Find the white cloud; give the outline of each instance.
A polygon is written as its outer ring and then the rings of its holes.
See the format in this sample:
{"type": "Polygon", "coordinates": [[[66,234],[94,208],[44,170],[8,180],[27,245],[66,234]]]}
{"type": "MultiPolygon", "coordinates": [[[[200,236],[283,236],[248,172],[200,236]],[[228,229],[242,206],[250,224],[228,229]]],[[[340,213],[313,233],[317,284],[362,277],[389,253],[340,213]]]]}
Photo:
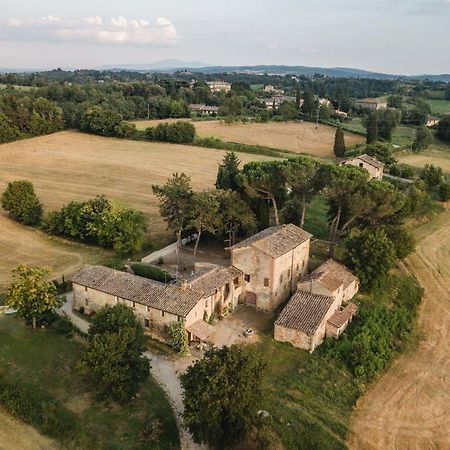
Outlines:
{"type": "Polygon", "coordinates": [[[0,39],[6,30],[7,40],[21,40],[42,41],[58,39],[65,41],[101,43],[106,44],[170,44],[178,41],[178,35],[175,26],[169,19],[162,17],[157,18],[155,24],[145,19],[128,19],[122,16],[113,17],[106,21],[101,16],[87,16],[80,20],[64,20],[51,15],[37,19],[22,20],[18,19],[10,19],[0,22],[0,39]]]}
{"type": "Polygon", "coordinates": [[[115,17],[111,18],[110,22],[111,24],[112,25],[116,27],[126,28],[128,25],[128,20],[122,16],[117,16],[119,17],[115,17]]]}
{"type": "Polygon", "coordinates": [[[103,23],[103,19],[99,16],[88,16],[83,19],[83,21],[89,25],[102,25],[103,23]]]}

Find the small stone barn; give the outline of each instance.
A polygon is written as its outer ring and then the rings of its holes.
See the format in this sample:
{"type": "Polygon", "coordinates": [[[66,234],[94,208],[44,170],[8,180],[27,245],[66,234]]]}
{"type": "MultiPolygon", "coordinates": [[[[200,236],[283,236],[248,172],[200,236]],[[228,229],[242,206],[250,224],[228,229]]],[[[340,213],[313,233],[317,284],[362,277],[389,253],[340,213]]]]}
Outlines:
{"type": "Polygon", "coordinates": [[[322,343],[326,336],[327,321],[334,313],[339,306],[338,300],[326,295],[322,295],[301,291],[297,291],[282,311],[276,320],[274,326],[274,339],[278,341],[291,343],[294,346],[312,352],[316,347],[322,343]]]}
{"type": "Polygon", "coordinates": [[[382,180],[383,176],[384,164],[372,157],[366,154],[363,154],[347,160],[341,163],[347,165],[351,165],[362,168],[366,169],[369,173],[371,179],[375,179],[382,180]]]}
{"type": "Polygon", "coordinates": [[[295,291],[298,280],[307,274],[308,269],[311,234],[292,224],[268,228],[246,239],[230,248],[231,254],[231,264],[242,272],[244,281],[242,303],[255,306],[259,309],[266,311],[272,311],[285,300],[295,291]]]}
{"type": "Polygon", "coordinates": [[[331,296],[337,298],[340,303],[345,303],[352,299],[359,289],[359,280],[353,273],[342,264],[330,258],[312,272],[301,279],[297,285],[297,289],[317,294],[321,294],[331,296]]]}

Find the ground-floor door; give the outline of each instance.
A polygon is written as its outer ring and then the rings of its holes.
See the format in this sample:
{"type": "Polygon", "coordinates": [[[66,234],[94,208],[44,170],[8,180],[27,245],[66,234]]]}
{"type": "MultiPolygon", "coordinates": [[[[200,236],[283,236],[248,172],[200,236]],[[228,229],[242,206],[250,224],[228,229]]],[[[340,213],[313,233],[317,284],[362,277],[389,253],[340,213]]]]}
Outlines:
{"type": "Polygon", "coordinates": [[[250,305],[256,306],[257,297],[255,293],[247,291],[245,295],[245,304],[250,305]]]}

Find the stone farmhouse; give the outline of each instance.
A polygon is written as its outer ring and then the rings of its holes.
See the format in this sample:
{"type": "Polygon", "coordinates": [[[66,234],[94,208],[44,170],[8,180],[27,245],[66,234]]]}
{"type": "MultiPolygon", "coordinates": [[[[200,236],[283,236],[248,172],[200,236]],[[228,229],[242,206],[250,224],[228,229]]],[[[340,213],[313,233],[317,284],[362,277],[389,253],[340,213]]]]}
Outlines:
{"type": "Polygon", "coordinates": [[[218,92],[222,91],[227,92],[231,90],[232,86],[230,83],[222,81],[210,81],[206,83],[212,92],[218,92]]]}
{"type": "Polygon", "coordinates": [[[274,336],[276,340],[291,342],[295,346],[312,351],[327,336],[338,337],[356,312],[356,307],[348,302],[358,291],[358,280],[347,268],[330,259],[308,275],[311,235],[293,224],[269,227],[229,248],[231,259],[231,266],[206,265],[192,275],[178,281],[174,284],[167,284],[101,266],[85,265],[69,278],[73,286],[73,309],[91,315],[103,306],[123,303],[132,307],[147,333],[157,340],[168,341],[167,326],[174,321],[183,322],[190,341],[213,341],[214,328],[208,322],[213,317],[223,317],[233,310],[239,303],[254,306],[263,311],[273,311],[284,302],[291,298],[276,321],[274,336]]]}
{"type": "Polygon", "coordinates": [[[292,224],[268,228],[231,247],[231,265],[244,273],[244,289],[242,303],[256,306],[259,310],[272,311],[290,296],[295,291],[298,280],[307,273],[309,260],[311,234],[292,224]]]}
{"type": "Polygon", "coordinates": [[[346,267],[332,259],[329,259],[310,274],[300,280],[298,284],[298,289],[277,318],[274,327],[274,339],[283,342],[288,342],[295,346],[311,352],[329,336],[336,338],[342,333],[357,311],[356,305],[348,302],[358,291],[359,286],[358,279],[346,267]]]}
{"type": "Polygon", "coordinates": [[[382,100],[374,99],[362,99],[358,100],[355,100],[355,104],[363,108],[373,110],[386,109],[387,107],[387,102],[382,100]]]}
{"type": "Polygon", "coordinates": [[[341,164],[347,164],[366,169],[369,173],[371,179],[382,180],[383,177],[384,165],[383,163],[370,156],[366,154],[363,154],[347,160],[342,162],[341,164]]]}
{"type": "Polygon", "coordinates": [[[189,110],[198,114],[203,115],[217,115],[220,109],[216,106],[211,106],[204,104],[190,104],[189,106],[189,110]]]}
{"type": "Polygon", "coordinates": [[[118,303],[124,303],[134,309],[137,316],[141,321],[147,333],[159,340],[167,340],[166,326],[175,321],[184,321],[188,336],[190,341],[201,340],[207,340],[212,334],[213,328],[202,319],[213,314],[221,314],[226,308],[231,310],[236,306],[242,290],[242,272],[232,267],[215,267],[207,272],[201,272],[197,274],[191,280],[183,280],[178,286],[159,282],[101,266],[86,265],[70,277],[73,287],[73,309],[90,314],[107,305],[113,306],[118,303]]]}

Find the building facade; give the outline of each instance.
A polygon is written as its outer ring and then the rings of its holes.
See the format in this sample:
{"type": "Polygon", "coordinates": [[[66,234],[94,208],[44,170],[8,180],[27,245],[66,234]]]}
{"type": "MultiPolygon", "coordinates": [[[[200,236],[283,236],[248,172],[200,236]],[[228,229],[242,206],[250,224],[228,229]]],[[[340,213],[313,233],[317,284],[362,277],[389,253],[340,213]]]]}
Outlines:
{"type": "Polygon", "coordinates": [[[370,179],[375,179],[382,180],[384,168],[384,164],[372,157],[366,154],[363,154],[342,162],[343,165],[351,165],[365,169],[369,172],[370,179]]]}
{"type": "Polygon", "coordinates": [[[206,83],[212,92],[222,92],[220,91],[228,92],[231,90],[232,86],[230,83],[222,81],[210,81],[206,83]]]}
{"type": "Polygon", "coordinates": [[[256,306],[259,310],[272,311],[295,291],[298,280],[307,273],[308,269],[311,234],[292,224],[269,228],[231,247],[231,265],[243,272],[243,290],[241,298],[242,303],[256,306]]]}

